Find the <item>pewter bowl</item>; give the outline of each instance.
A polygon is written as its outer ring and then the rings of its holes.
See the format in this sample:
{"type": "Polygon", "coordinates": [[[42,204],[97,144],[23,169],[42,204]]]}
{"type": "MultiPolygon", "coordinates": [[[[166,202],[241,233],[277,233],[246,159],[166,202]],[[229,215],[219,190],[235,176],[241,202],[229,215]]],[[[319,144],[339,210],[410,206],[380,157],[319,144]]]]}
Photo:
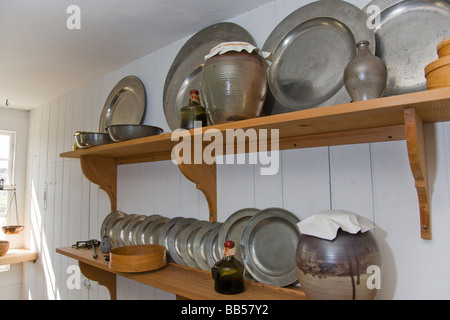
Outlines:
{"type": "Polygon", "coordinates": [[[106,144],[111,143],[113,142],[110,137],[108,133],[88,132],[83,131],[79,131],[74,134],[76,143],[79,148],[85,148],[106,144]]]}
{"type": "Polygon", "coordinates": [[[163,129],[154,126],[146,125],[121,124],[120,124],[115,125],[107,126],[107,130],[112,140],[117,142],[127,140],[139,138],[149,136],[162,134],[163,129]]]}

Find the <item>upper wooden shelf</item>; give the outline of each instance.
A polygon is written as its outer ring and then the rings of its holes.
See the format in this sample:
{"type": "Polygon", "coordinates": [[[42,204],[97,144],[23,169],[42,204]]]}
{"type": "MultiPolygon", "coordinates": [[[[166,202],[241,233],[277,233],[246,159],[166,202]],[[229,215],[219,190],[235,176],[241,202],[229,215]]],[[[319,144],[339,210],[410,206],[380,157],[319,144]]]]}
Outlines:
{"type": "MultiPolygon", "coordinates": [[[[279,129],[279,146],[281,150],[288,149],[321,146],[396,140],[405,140],[404,127],[404,108],[415,108],[424,123],[444,121],[450,121],[450,88],[443,88],[434,90],[419,92],[364,101],[310,109],[211,126],[202,128],[203,131],[213,128],[225,133],[226,129],[279,129]]],[[[62,153],[60,156],[66,158],[79,158],[86,155],[113,158],[116,164],[123,164],[141,162],[167,160],[171,159],[171,150],[179,141],[171,141],[172,133],[165,133],[160,135],[147,137],[62,153]]],[[[227,150],[227,154],[235,151],[227,150]]]]}

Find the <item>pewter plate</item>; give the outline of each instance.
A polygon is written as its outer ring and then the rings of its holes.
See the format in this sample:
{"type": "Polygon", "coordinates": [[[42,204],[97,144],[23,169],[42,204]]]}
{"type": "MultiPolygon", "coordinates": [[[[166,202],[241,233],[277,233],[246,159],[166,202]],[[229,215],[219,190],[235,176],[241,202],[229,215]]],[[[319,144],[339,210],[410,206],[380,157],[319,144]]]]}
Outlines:
{"type": "Polygon", "coordinates": [[[194,251],[193,249],[194,257],[195,261],[199,268],[206,271],[210,271],[214,264],[208,264],[208,260],[207,255],[210,255],[211,261],[215,258],[209,248],[212,248],[213,240],[208,242],[208,236],[215,233],[217,238],[218,233],[222,224],[217,222],[213,223],[210,223],[198,230],[199,231],[196,233],[193,244],[194,251]]]}
{"type": "Polygon", "coordinates": [[[113,88],[105,102],[100,118],[99,125],[99,132],[107,132],[106,127],[116,124],[141,124],[144,119],[146,110],[146,91],[140,79],[134,76],[127,76],[119,81],[113,88]]]}
{"type": "Polygon", "coordinates": [[[446,0],[409,0],[405,1],[399,0],[373,0],[363,9],[372,20],[374,26],[379,21],[379,29],[375,30],[377,44],[376,55],[382,59],[386,64],[388,72],[388,79],[384,95],[388,96],[426,90],[426,81],[424,70],[427,65],[438,58],[436,48],[439,42],[450,36],[450,2],[446,0]],[[376,15],[377,9],[380,15],[376,15]]]}
{"type": "Polygon", "coordinates": [[[250,43],[256,46],[256,43],[252,36],[244,29],[236,24],[228,22],[222,22],[210,26],[200,31],[194,35],[186,42],[178,53],[172,64],[166,77],[163,94],[164,112],[168,125],[172,131],[180,127],[180,117],[179,112],[182,107],[188,104],[190,90],[194,89],[201,90],[200,81],[202,66],[205,57],[213,47],[223,42],[236,41],[242,41],[250,43]]]}
{"type": "Polygon", "coordinates": [[[181,244],[180,238],[183,231],[193,223],[199,220],[192,218],[183,218],[176,223],[170,231],[167,238],[168,246],[168,250],[173,261],[178,264],[182,265],[186,265],[181,254],[180,246],[181,244]]]}
{"type": "Polygon", "coordinates": [[[232,240],[235,244],[235,255],[238,260],[241,260],[239,245],[242,233],[247,223],[253,216],[257,214],[261,210],[254,208],[246,208],[237,211],[227,218],[223,224],[219,233],[217,245],[220,253],[221,253],[224,247],[224,241],[232,240]]]}
{"type": "Polygon", "coordinates": [[[210,268],[214,266],[214,264],[222,258],[222,255],[219,249],[218,242],[218,238],[220,230],[222,226],[221,222],[217,227],[212,229],[206,237],[205,244],[205,255],[207,262],[207,263],[210,267],[210,268]]]}
{"type": "Polygon", "coordinates": [[[277,113],[345,103],[352,101],[344,86],[343,75],[345,68],[356,54],[356,43],[361,40],[369,40],[371,51],[375,52],[375,41],[374,32],[366,27],[367,16],[363,11],[353,5],[341,0],[329,0],[325,1],[317,1],[302,7],[288,15],[272,32],[267,39],[262,50],[273,53],[273,61],[269,69],[268,76],[270,93],[264,107],[266,113],[277,113]]]}
{"type": "Polygon", "coordinates": [[[109,238],[110,236],[110,230],[112,222],[120,217],[122,217],[126,214],[120,211],[113,211],[105,217],[102,223],[100,231],[100,238],[103,238],[106,234],[109,238]]]}
{"type": "MultiPolygon", "coordinates": [[[[176,223],[181,220],[185,218],[182,217],[175,217],[170,219],[161,227],[160,234],[158,241],[159,244],[165,246],[167,250],[169,250],[168,245],[168,236],[171,230],[176,223]]],[[[169,257],[171,256],[169,255],[168,255],[169,257]]]]}
{"type": "Polygon", "coordinates": [[[153,214],[145,218],[140,224],[132,236],[133,240],[134,243],[138,245],[143,244],[149,244],[144,242],[144,234],[149,225],[155,220],[161,217],[161,216],[157,214],[153,214]]]}
{"type": "Polygon", "coordinates": [[[286,286],[295,283],[298,279],[296,265],[296,250],[300,234],[297,225],[300,220],[292,213],[286,210],[279,208],[269,208],[261,211],[250,219],[244,228],[240,243],[240,248],[243,253],[243,259],[246,269],[254,279],[260,282],[277,286],[286,286]]]}
{"type": "Polygon", "coordinates": [[[144,220],[148,217],[144,215],[137,215],[126,225],[123,231],[123,244],[126,245],[133,245],[137,244],[133,241],[133,233],[137,230],[139,226],[142,222],[144,220]]]}
{"type": "Polygon", "coordinates": [[[145,231],[142,237],[143,240],[143,244],[158,244],[159,242],[160,231],[166,222],[170,219],[166,217],[159,217],[150,223],[145,230],[145,231]]]}
{"type": "Polygon", "coordinates": [[[196,221],[190,225],[182,232],[180,236],[179,243],[180,254],[184,262],[187,266],[195,268],[200,268],[195,259],[194,251],[198,250],[199,248],[194,246],[194,241],[196,236],[200,230],[204,228],[209,227],[212,223],[208,221],[196,221]]]}
{"type": "Polygon", "coordinates": [[[114,226],[112,240],[113,238],[116,247],[124,246],[125,230],[126,226],[136,217],[137,217],[137,214],[129,214],[131,215],[127,215],[122,219],[114,226]]]}

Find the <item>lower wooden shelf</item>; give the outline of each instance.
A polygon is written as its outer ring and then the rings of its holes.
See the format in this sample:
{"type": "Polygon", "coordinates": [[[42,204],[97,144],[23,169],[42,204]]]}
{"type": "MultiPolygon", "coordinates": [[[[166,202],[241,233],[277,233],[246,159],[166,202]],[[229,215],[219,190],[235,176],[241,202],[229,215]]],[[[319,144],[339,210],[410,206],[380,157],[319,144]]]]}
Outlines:
{"type": "Polygon", "coordinates": [[[38,255],[37,253],[27,249],[20,248],[18,249],[9,249],[6,255],[0,257],[0,265],[14,264],[18,263],[29,262],[34,262],[38,259],[38,255]]]}
{"type": "Polygon", "coordinates": [[[209,272],[172,263],[168,263],[165,267],[155,271],[139,273],[126,273],[114,272],[109,269],[109,264],[103,259],[103,255],[97,247],[98,259],[93,258],[92,249],[77,249],[70,247],[64,247],[62,248],[57,248],[56,252],[64,255],[79,261],[80,270],[87,278],[107,287],[110,293],[112,299],[116,299],[116,274],[124,277],[176,294],[178,298],[183,298],[195,300],[306,300],[307,298],[304,292],[299,287],[284,288],[268,285],[252,281],[246,281],[246,290],[242,293],[234,295],[225,295],[215,292],[214,287],[214,281],[209,272]]]}

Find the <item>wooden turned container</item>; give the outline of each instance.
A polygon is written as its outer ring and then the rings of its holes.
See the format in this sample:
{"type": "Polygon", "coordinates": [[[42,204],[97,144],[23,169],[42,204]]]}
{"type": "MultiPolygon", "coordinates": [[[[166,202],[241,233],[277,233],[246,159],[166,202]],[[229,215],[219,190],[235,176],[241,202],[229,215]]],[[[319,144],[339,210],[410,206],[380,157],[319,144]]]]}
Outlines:
{"type": "Polygon", "coordinates": [[[427,89],[435,89],[445,87],[450,87],[450,55],[447,55],[429,64],[425,69],[425,73],[427,81],[427,89]]]}
{"type": "Polygon", "coordinates": [[[438,57],[440,58],[450,55],[450,37],[444,40],[437,45],[437,49],[438,57]]]}
{"type": "Polygon", "coordinates": [[[445,87],[450,87],[450,37],[444,40],[437,45],[437,52],[439,59],[427,65],[425,69],[426,83],[427,89],[435,89],[445,87]]]}
{"type": "Polygon", "coordinates": [[[110,251],[110,256],[109,267],[112,271],[123,272],[144,272],[158,269],[163,267],[167,264],[166,251],[166,247],[159,245],[132,245],[130,246],[126,246],[115,248],[110,251]]]}

